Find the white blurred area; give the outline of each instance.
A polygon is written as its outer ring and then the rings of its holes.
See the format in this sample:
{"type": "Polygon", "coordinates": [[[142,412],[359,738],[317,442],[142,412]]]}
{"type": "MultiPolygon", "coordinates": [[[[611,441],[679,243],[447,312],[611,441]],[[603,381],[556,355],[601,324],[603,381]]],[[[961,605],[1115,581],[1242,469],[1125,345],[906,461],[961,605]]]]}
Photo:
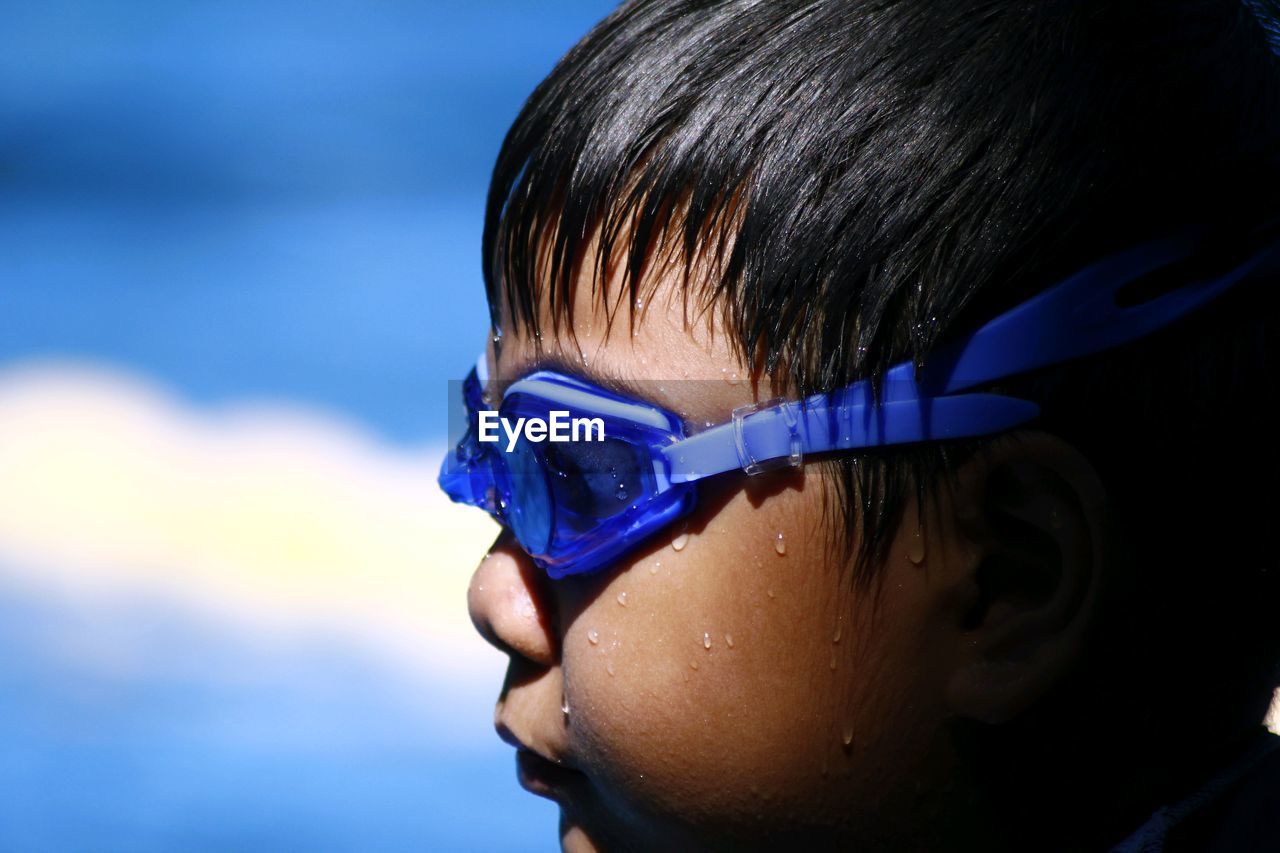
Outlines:
{"type": "MultiPolygon", "coordinates": [[[[481,512],[448,503],[434,484],[443,448],[409,452],[389,449],[333,415],[294,407],[241,406],[216,412],[197,409],[135,376],[80,364],[43,362],[0,371],[0,572],[28,572],[22,580],[65,596],[104,601],[157,597],[243,627],[255,636],[290,643],[314,634],[335,635],[444,686],[492,693],[500,682],[502,659],[477,638],[466,615],[465,590],[471,571],[497,530],[481,512]]],[[[1271,729],[1280,733],[1279,700],[1267,720],[1271,729]]]]}
{"type": "Polygon", "coordinates": [[[157,599],[245,629],[252,636],[290,643],[318,634],[356,645],[427,678],[496,692],[503,661],[475,635],[466,614],[465,591],[472,570],[497,531],[485,514],[449,503],[434,484],[443,449],[408,452],[380,445],[359,428],[332,415],[297,407],[239,406],[233,409],[201,410],[132,375],[77,363],[39,363],[0,371],[0,576],[86,603],[157,599]]]}

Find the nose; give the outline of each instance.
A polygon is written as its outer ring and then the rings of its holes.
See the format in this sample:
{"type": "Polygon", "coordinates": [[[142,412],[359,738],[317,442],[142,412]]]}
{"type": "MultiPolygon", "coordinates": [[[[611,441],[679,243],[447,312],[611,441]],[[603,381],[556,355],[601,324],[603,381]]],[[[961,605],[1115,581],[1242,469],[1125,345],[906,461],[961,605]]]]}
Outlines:
{"type": "Polygon", "coordinates": [[[468,606],[471,619],[478,632],[492,645],[511,656],[518,656],[541,666],[554,666],[558,656],[558,642],[555,628],[553,603],[543,573],[518,546],[510,534],[504,531],[474,573],[468,591],[468,606]]]}

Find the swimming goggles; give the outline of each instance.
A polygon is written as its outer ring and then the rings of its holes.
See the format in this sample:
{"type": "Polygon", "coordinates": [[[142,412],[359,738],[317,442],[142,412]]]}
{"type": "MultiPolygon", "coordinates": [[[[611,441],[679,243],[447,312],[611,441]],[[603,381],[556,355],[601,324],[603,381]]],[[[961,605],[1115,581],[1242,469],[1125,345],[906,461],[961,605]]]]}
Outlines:
{"type": "Polygon", "coordinates": [[[647,402],[629,398],[575,376],[540,369],[508,386],[495,415],[483,397],[488,378],[483,356],[463,384],[468,420],[467,432],[444,460],[438,482],[452,500],[482,508],[511,530],[519,544],[552,579],[601,569],[695,509],[697,481],[735,470],[754,475],[777,468],[800,466],[807,455],[995,434],[1034,419],[1040,410],[1034,402],[967,389],[1124,344],[1150,333],[1199,308],[1242,280],[1280,272],[1279,219],[1223,250],[1199,227],[1118,253],[1089,266],[950,345],[934,351],[919,373],[910,361],[891,367],[876,388],[867,380],[798,401],[770,400],[735,409],[729,421],[687,436],[681,417],[647,402]],[[497,428],[498,420],[540,419],[552,428],[507,434],[497,428]],[[558,420],[567,441],[549,440],[558,420]],[[582,424],[575,440],[567,425],[582,424]]]}

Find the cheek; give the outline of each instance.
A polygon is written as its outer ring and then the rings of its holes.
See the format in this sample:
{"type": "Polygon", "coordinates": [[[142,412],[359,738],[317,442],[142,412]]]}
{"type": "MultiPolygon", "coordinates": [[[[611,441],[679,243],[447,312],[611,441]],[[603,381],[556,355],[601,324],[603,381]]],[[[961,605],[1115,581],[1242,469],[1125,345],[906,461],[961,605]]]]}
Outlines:
{"type": "Polygon", "coordinates": [[[854,777],[853,731],[881,712],[866,706],[851,659],[855,656],[851,595],[840,592],[839,573],[827,563],[813,488],[773,496],[757,507],[743,494],[735,495],[710,518],[694,518],[684,543],[676,530],[613,575],[577,613],[565,634],[563,657],[570,730],[575,750],[615,817],[652,827],[655,821],[750,824],[766,812],[808,821],[846,799],[840,785],[854,777]]]}

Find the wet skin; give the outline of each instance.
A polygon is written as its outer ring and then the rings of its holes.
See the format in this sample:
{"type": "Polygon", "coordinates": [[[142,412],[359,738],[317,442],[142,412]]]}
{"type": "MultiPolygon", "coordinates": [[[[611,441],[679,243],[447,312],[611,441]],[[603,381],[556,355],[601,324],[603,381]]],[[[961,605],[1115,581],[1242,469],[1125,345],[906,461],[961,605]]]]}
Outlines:
{"type": "MultiPolygon", "coordinates": [[[[889,549],[878,596],[853,591],[847,561],[835,551],[826,503],[835,498],[817,464],[751,478],[731,473],[701,484],[696,513],[599,573],[551,582],[507,534],[501,535],[472,577],[468,604],[477,629],[512,661],[494,714],[499,735],[517,747],[521,783],[562,805],[562,844],[566,850],[764,849],[787,843],[899,847],[905,837],[921,842],[923,820],[960,843],[965,833],[949,815],[963,813],[970,825],[982,822],[943,730],[956,713],[998,717],[1002,708],[984,703],[993,690],[1016,705],[1027,697],[999,693],[1004,676],[972,675],[974,651],[985,641],[961,622],[977,594],[971,577],[982,550],[957,522],[973,513],[943,497],[926,509],[923,529],[912,506],[889,549]]],[[[749,373],[711,317],[687,324],[684,297],[674,281],[656,280],[632,333],[623,317],[607,331],[603,306],[584,285],[577,288],[573,329],[540,341],[511,330],[488,358],[500,386],[550,362],[569,366],[583,376],[643,380],[655,402],[695,423],[725,423],[734,407],[772,396],[767,387],[734,379],[749,373]]]]}

